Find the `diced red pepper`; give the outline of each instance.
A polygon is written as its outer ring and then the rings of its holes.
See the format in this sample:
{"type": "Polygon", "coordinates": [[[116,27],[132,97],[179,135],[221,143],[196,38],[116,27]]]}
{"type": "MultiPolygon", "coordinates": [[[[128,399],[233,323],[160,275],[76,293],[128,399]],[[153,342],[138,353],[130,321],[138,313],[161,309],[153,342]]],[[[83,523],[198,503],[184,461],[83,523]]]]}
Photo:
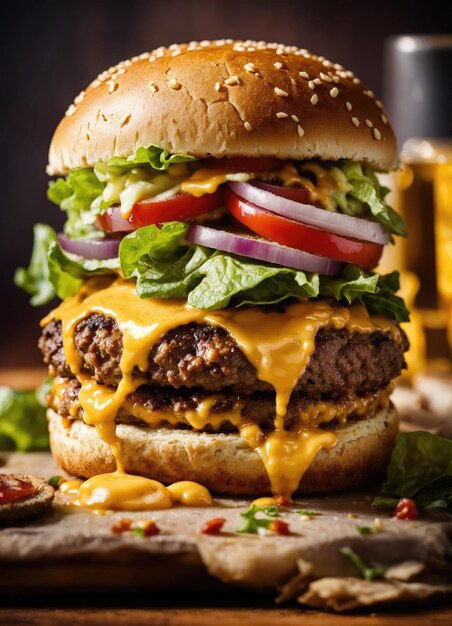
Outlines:
{"type": "Polygon", "coordinates": [[[140,528],[144,531],[144,535],[147,536],[154,536],[160,534],[160,529],[154,521],[148,520],[150,521],[146,521],[140,522],[138,524],[139,529],[140,528]]]}
{"type": "Polygon", "coordinates": [[[274,520],[269,524],[268,529],[275,533],[276,534],[282,535],[286,535],[286,536],[291,534],[288,523],[282,520],[274,520]]]}
{"type": "Polygon", "coordinates": [[[226,521],[226,518],[214,518],[209,520],[203,524],[200,531],[202,534],[219,535],[226,521]]]}
{"type": "Polygon", "coordinates": [[[407,498],[402,498],[398,503],[395,512],[395,518],[399,520],[418,520],[420,516],[415,502],[414,500],[407,498]]]}
{"type": "Polygon", "coordinates": [[[112,525],[111,530],[114,534],[120,534],[127,531],[131,530],[131,526],[133,520],[128,518],[120,518],[112,525]]]}
{"type": "Polygon", "coordinates": [[[10,476],[5,476],[0,474],[0,504],[5,504],[12,501],[24,499],[36,493],[37,488],[30,483],[10,476]]]}

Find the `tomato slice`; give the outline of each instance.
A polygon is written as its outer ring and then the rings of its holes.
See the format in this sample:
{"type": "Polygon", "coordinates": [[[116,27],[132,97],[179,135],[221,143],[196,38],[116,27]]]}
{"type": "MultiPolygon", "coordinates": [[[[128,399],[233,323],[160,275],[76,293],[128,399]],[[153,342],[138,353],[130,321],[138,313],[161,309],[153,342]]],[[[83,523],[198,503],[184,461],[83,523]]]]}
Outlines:
{"type": "Polygon", "coordinates": [[[145,226],[172,221],[185,221],[219,208],[224,205],[223,191],[219,189],[211,194],[205,194],[199,197],[180,193],[168,199],[157,201],[151,198],[137,202],[133,207],[130,217],[126,220],[120,216],[119,207],[112,207],[103,215],[98,218],[97,222],[100,228],[107,232],[128,231],[145,226]]]}
{"type": "Polygon", "coordinates": [[[226,206],[235,218],[254,232],[268,239],[293,248],[337,260],[355,264],[365,268],[372,268],[377,264],[383,250],[383,245],[353,239],[335,234],[294,221],[270,212],[244,200],[228,189],[225,196],[226,200],[226,206]]]}
{"type": "Polygon", "coordinates": [[[277,169],[282,167],[283,162],[277,158],[267,157],[258,158],[240,157],[233,157],[231,158],[219,158],[221,159],[212,158],[206,159],[205,163],[206,167],[214,169],[226,169],[238,172],[253,172],[271,170],[277,169]]]}

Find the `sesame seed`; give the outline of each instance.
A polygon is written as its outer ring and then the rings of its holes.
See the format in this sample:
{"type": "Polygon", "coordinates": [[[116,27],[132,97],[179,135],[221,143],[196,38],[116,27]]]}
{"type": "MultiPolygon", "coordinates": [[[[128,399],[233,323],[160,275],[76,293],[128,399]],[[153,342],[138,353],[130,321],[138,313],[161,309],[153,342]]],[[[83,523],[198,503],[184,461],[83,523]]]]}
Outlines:
{"type": "Polygon", "coordinates": [[[140,53],[139,58],[140,60],[144,60],[149,58],[149,52],[145,52],[141,54],[140,53]]]}
{"type": "Polygon", "coordinates": [[[149,62],[154,62],[156,60],[156,56],[155,55],[151,55],[149,58],[149,62]]]}
{"type": "Polygon", "coordinates": [[[154,82],[150,81],[148,84],[149,87],[152,92],[155,93],[159,90],[158,85],[154,82]]]}
{"type": "Polygon", "coordinates": [[[372,132],[373,136],[376,140],[380,140],[381,139],[381,135],[380,131],[376,128],[373,128],[372,132]]]}
{"type": "Polygon", "coordinates": [[[383,105],[380,100],[376,100],[375,104],[381,109],[383,109],[383,105]]]}
{"type": "Polygon", "coordinates": [[[274,67],[277,69],[281,69],[283,68],[283,64],[279,61],[274,63],[274,67]]]}
{"type": "Polygon", "coordinates": [[[313,81],[311,79],[308,83],[308,87],[313,90],[314,88],[315,90],[315,85],[313,81]]]}
{"type": "Polygon", "coordinates": [[[332,78],[328,75],[322,72],[321,71],[319,75],[321,79],[327,82],[332,82],[332,78]]]}
{"type": "Polygon", "coordinates": [[[297,125],[297,130],[299,137],[303,137],[304,135],[304,129],[299,125],[297,125]]]}
{"type": "Polygon", "coordinates": [[[254,63],[250,62],[244,65],[245,72],[246,71],[252,73],[256,72],[255,66],[254,63]]]}
{"type": "Polygon", "coordinates": [[[168,83],[169,87],[175,90],[179,90],[181,88],[181,84],[178,82],[176,78],[173,77],[169,79],[168,83]]]}
{"type": "Polygon", "coordinates": [[[122,67],[118,69],[117,74],[119,76],[124,74],[128,71],[123,67],[122,67]]]}
{"type": "Polygon", "coordinates": [[[363,93],[369,97],[373,98],[375,97],[373,92],[370,90],[365,90],[363,93]]]}
{"type": "Polygon", "coordinates": [[[339,91],[337,87],[333,87],[330,91],[329,93],[332,98],[336,98],[339,92],[339,91]]]}
{"type": "Polygon", "coordinates": [[[299,118],[296,115],[292,114],[291,117],[292,120],[297,123],[299,122],[299,118]]]}
{"type": "Polygon", "coordinates": [[[78,96],[74,99],[74,104],[78,104],[82,102],[85,96],[85,91],[81,91],[78,96]]]}
{"type": "Polygon", "coordinates": [[[313,94],[311,98],[311,100],[310,100],[312,105],[316,105],[318,101],[318,96],[317,94],[313,94]]]}
{"type": "Polygon", "coordinates": [[[375,518],[374,521],[375,530],[378,532],[382,532],[384,528],[381,518],[375,518]]]}
{"type": "Polygon", "coordinates": [[[292,76],[290,79],[292,85],[295,86],[297,85],[295,84],[297,84],[295,79],[292,76]]]}
{"type": "Polygon", "coordinates": [[[118,84],[111,81],[107,81],[108,88],[108,92],[111,94],[112,93],[118,88],[118,84]]]}
{"type": "Polygon", "coordinates": [[[244,124],[245,129],[248,131],[252,131],[253,129],[252,125],[247,121],[245,121],[244,124]]]}
{"type": "Polygon", "coordinates": [[[220,83],[220,82],[217,81],[215,84],[215,89],[218,93],[220,91],[222,87],[220,83]]]}
{"type": "Polygon", "coordinates": [[[239,80],[238,76],[234,75],[232,76],[231,76],[224,81],[224,84],[229,86],[238,85],[240,84],[240,80],[239,80]]]}
{"type": "Polygon", "coordinates": [[[351,111],[352,109],[352,104],[348,101],[347,100],[345,104],[347,111],[351,111]]]}
{"type": "Polygon", "coordinates": [[[388,122],[388,119],[385,114],[381,113],[380,116],[381,121],[385,124],[389,123],[388,122]]]}
{"type": "Polygon", "coordinates": [[[299,74],[302,78],[309,79],[309,75],[308,73],[304,71],[300,71],[299,74]]]}
{"type": "Polygon", "coordinates": [[[360,84],[360,82],[361,82],[359,78],[355,77],[354,77],[352,82],[355,84],[360,84]]]}
{"type": "Polygon", "coordinates": [[[358,118],[356,117],[352,117],[351,120],[352,124],[357,127],[359,127],[360,123],[358,118]]]}
{"type": "Polygon", "coordinates": [[[76,112],[76,108],[74,104],[71,104],[68,108],[65,113],[66,116],[71,116],[76,112]]]}
{"type": "Polygon", "coordinates": [[[321,83],[321,82],[320,78],[315,78],[312,82],[316,85],[320,85],[321,83]]]}
{"type": "Polygon", "coordinates": [[[280,111],[282,112],[276,112],[276,117],[279,119],[287,118],[289,115],[285,112],[280,111]]]}
{"type": "Polygon", "coordinates": [[[340,80],[339,76],[334,75],[332,78],[332,81],[337,84],[338,82],[339,84],[340,80]]]}
{"type": "Polygon", "coordinates": [[[372,121],[366,118],[365,120],[365,124],[368,128],[372,128],[373,127],[373,123],[371,122],[372,121]]]}
{"type": "Polygon", "coordinates": [[[175,50],[171,53],[172,54],[170,55],[174,57],[179,55],[183,52],[179,49],[175,50]]]}
{"type": "Polygon", "coordinates": [[[288,95],[288,93],[282,89],[278,88],[280,87],[275,87],[274,90],[275,94],[282,97],[287,97],[288,95]]]}

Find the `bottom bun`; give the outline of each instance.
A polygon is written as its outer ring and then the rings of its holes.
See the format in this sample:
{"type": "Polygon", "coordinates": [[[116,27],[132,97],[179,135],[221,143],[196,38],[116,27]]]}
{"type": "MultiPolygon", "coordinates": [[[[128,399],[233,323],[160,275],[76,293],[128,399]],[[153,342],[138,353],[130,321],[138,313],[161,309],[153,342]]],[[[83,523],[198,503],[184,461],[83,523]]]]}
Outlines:
{"type": "MultiPolygon", "coordinates": [[[[257,452],[251,449],[238,434],[214,434],[189,430],[161,428],[157,429],[121,424],[117,428],[117,433],[122,443],[123,464],[127,472],[152,478],[166,484],[184,480],[196,481],[204,485],[214,493],[222,495],[244,495],[257,496],[270,494],[270,485],[265,468],[257,452]]],[[[389,405],[371,417],[331,428],[338,436],[338,444],[329,451],[321,450],[303,477],[297,493],[317,493],[344,489],[375,481],[381,476],[390,458],[398,428],[398,416],[393,406],[389,405]]],[[[117,468],[109,446],[98,437],[96,429],[76,419],[69,428],[64,427],[62,418],[50,408],[48,414],[51,447],[54,458],[64,469],[74,475],[87,478],[102,473],[113,471],[117,468]]]]}

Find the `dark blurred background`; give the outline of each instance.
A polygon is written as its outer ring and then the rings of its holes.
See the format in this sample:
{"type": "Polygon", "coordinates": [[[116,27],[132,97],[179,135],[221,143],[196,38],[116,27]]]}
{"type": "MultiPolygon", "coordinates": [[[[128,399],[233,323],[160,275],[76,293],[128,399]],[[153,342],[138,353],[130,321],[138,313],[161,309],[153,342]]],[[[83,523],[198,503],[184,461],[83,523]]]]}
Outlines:
{"type": "Polygon", "coordinates": [[[121,60],[161,45],[196,40],[220,38],[261,39],[305,47],[353,70],[378,96],[382,97],[382,64],[384,39],[394,34],[417,33],[448,33],[451,29],[451,6],[449,1],[380,0],[376,2],[337,0],[167,0],[163,2],[148,0],[85,0],[59,1],[2,2],[0,44],[2,52],[2,97],[0,102],[3,131],[1,146],[1,176],[0,266],[1,282],[0,367],[30,366],[41,362],[35,343],[39,334],[38,322],[47,309],[31,309],[27,297],[12,284],[14,268],[28,263],[32,240],[32,225],[39,220],[60,227],[62,220],[59,209],[46,200],[47,177],[45,173],[48,146],[54,129],[70,102],[98,73],[121,60]]]}

